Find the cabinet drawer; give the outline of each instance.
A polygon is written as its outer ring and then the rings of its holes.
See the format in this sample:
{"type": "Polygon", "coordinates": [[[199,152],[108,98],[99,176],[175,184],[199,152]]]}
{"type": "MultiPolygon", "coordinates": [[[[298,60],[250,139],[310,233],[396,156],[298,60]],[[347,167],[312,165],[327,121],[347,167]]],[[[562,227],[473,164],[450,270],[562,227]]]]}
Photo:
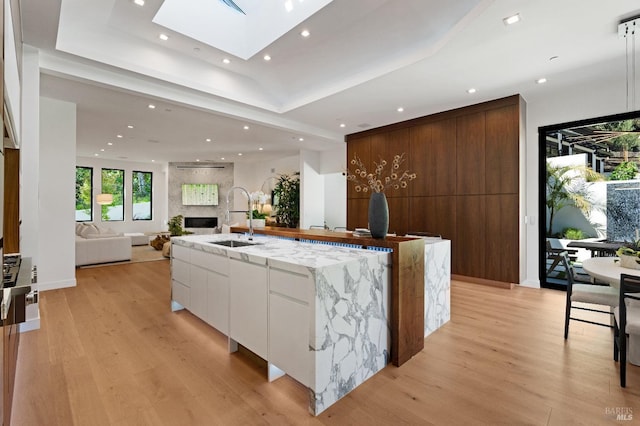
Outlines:
{"type": "Polygon", "coordinates": [[[172,273],[172,278],[180,282],[185,285],[189,285],[190,281],[190,265],[186,262],[176,259],[172,259],[172,265],[171,263],[172,273]]]}
{"type": "Polygon", "coordinates": [[[188,262],[190,262],[190,253],[191,249],[176,244],[172,244],[171,250],[171,254],[174,259],[179,259],[188,262]]]}
{"type": "Polygon", "coordinates": [[[172,280],[172,300],[178,303],[187,309],[190,309],[190,288],[183,284],[177,281],[172,280]]]}
{"type": "Polygon", "coordinates": [[[278,269],[270,269],[270,291],[285,295],[291,298],[299,300],[305,303],[309,303],[309,284],[312,277],[308,276],[289,272],[278,269]]]}
{"type": "Polygon", "coordinates": [[[229,268],[229,261],[228,257],[210,253],[208,253],[198,250],[192,250],[191,255],[191,263],[198,266],[225,276],[228,276],[229,268]]]}

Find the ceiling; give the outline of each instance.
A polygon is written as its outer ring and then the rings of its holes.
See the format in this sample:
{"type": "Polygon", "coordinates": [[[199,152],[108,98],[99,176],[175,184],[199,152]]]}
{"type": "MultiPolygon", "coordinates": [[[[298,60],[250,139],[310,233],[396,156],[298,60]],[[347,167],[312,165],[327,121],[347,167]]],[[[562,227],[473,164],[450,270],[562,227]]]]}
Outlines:
{"type": "MultiPolygon", "coordinates": [[[[147,0],[142,8],[130,0],[21,0],[23,42],[40,49],[41,96],[77,103],[77,156],[146,162],[209,161],[261,161],[295,154],[301,149],[321,151],[341,148],[346,134],[518,93],[529,102],[544,98],[551,91],[594,84],[625,85],[625,42],[617,35],[618,22],[640,14],[637,0],[606,2],[599,0],[372,0],[316,0],[315,12],[295,25],[261,49],[239,53],[227,44],[216,47],[153,22],[163,1],[147,0]],[[509,27],[502,19],[519,12],[521,21],[509,27]],[[307,38],[299,34],[306,29],[311,33],[307,38]],[[535,82],[545,76],[546,84],[535,82]]],[[[290,19],[283,11],[285,0],[233,0],[250,15],[258,5],[268,5],[268,20],[259,25],[269,26],[270,20],[290,19]]],[[[201,5],[203,15],[185,15],[182,20],[212,26],[222,0],[188,0],[201,5]]],[[[291,0],[294,7],[312,4],[315,0],[291,0]]],[[[229,39],[243,41],[241,36],[228,30],[229,39]]],[[[252,36],[263,36],[265,31],[252,31],[252,36]]],[[[620,112],[627,106],[621,99],[620,112]]]]}

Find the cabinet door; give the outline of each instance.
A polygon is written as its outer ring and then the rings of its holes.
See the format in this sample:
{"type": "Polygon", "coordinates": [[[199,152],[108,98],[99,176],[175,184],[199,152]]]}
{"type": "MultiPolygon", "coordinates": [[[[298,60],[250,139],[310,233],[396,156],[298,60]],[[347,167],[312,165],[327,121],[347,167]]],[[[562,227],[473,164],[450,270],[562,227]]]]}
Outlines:
{"type": "Polygon", "coordinates": [[[283,371],[306,386],[310,385],[312,366],[312,354],[309,349],[310,311],[308,301],[313,298],[311,290],[311,277],[303,274],[284,271],[277,269],[270,269],[269,274],[269,361],[283,371]]]}
{"type": "Polygon", "coordinates": [[[207,306],[207,271],[204,269],[190,264],[190,306],[189,310],[195,315],[201,319],[206,321],[208,317],[207,306]]]}
{"type": "Polygon", "coordinates": [[[267,266],[254,264],[230,258],[229,264],[230,268],[230,318],[229,329],[231,338],[255,353],[264,359],[268,356],[267,337],[267,306],[268,302],[267,291],[267,266]]]}
{"type": "Polygon", "coordinates": [[[309,306],[297,300],[287,298],[273,292],[270,296],[269,325],[269,362],[273,364],[304,385],[309,387],[311,372],[311,353],[309,349],[309,306]]]}
{"type": "Polygon", "coordinates": [[[208,272],[207,277],[207,297],[208,317],[207,322],[219,331],[226,335],[229,335],[229,277],[215,272],[208,272]]]}

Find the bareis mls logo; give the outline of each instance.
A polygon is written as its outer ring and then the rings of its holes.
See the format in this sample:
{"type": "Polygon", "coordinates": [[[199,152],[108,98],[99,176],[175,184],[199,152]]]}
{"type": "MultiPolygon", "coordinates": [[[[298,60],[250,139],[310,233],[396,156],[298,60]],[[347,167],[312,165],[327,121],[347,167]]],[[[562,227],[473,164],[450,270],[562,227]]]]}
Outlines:
{"type": "Polygon", "coordinates": [[[617,421],[629,421],[633,420],[633,411],[631,407],[605,407],[605,413],[606,417],[613,419],[617,421]]]}

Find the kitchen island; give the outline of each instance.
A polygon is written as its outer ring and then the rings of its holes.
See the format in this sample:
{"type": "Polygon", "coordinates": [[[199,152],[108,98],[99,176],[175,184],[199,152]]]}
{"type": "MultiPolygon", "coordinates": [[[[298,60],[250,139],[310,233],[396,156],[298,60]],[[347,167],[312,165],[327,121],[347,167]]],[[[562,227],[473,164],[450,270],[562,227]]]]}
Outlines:
{"type": "Polygon", "coordinates": [[[257,235],[251,244],[240,247],[229,247],[218,244],[224,241],[246,241],[246,237],[231,234],[172,237],[172,310],[185,308],[229,337],[229,352],[235,352],[239,343],[267,361],[269,382],[287,373],[309,389],[309,411],[315,416],[386,366],[390,358],[389,298],[390,294],[390,252],[357,249],[323,244],[307,243],[257,235]]]}

